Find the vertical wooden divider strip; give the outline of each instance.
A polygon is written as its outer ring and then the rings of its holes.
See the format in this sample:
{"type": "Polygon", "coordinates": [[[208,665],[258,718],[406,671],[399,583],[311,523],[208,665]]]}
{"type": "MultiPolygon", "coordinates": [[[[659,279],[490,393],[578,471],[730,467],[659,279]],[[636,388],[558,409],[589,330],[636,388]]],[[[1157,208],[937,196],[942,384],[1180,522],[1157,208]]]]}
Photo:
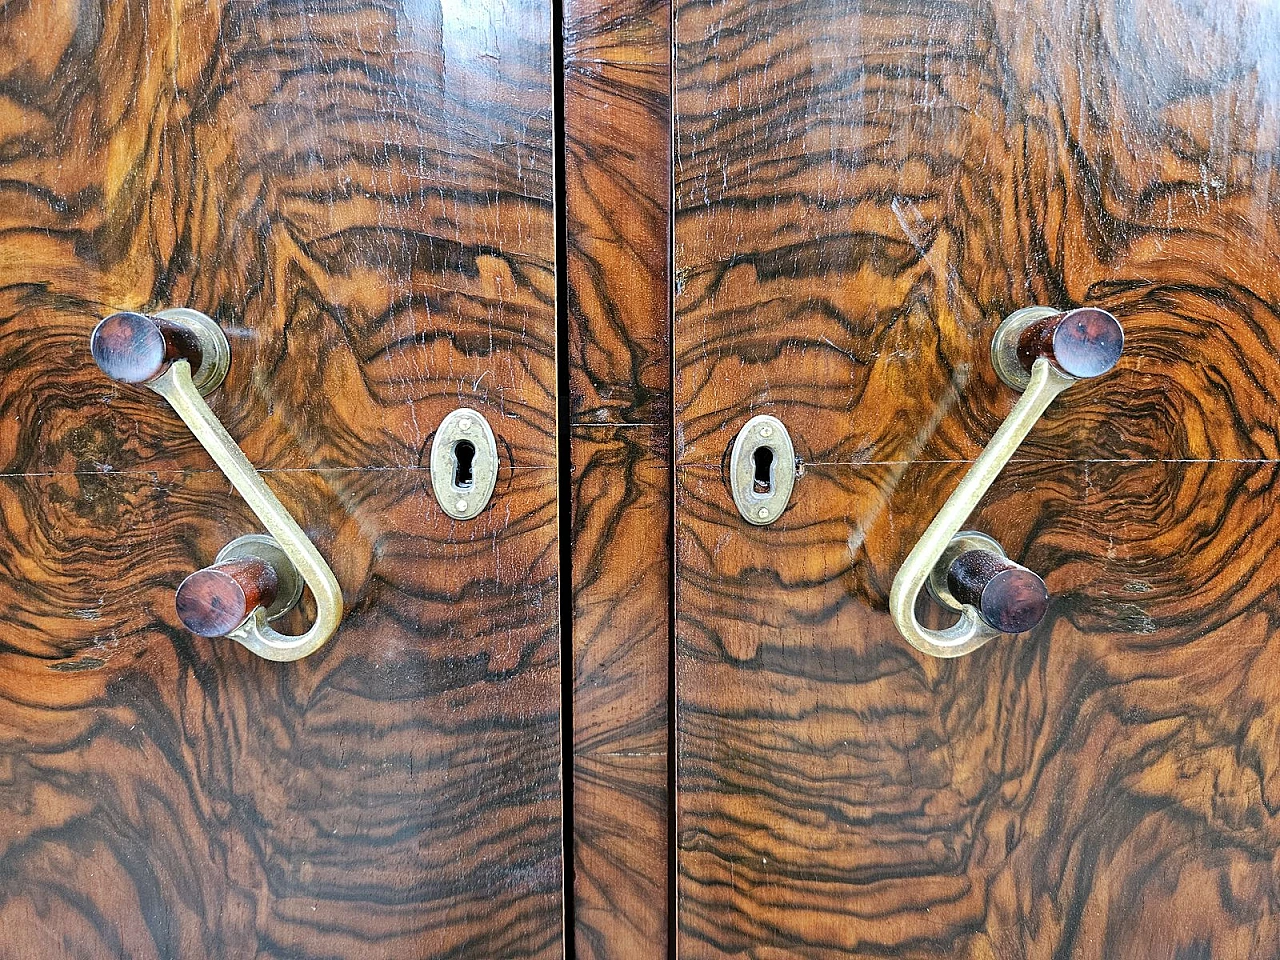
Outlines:
{"type": "Polygon", "coordinates": [[[565,196],[571,401],[573,652],[573,828],[575,945],[579,958],[654,958],[664,956],[667,944],[669,631],[670,599],[670,326],[668,256],[670,224],[670,6],[667,0],[566,0],[564,11],[565,196]]]}

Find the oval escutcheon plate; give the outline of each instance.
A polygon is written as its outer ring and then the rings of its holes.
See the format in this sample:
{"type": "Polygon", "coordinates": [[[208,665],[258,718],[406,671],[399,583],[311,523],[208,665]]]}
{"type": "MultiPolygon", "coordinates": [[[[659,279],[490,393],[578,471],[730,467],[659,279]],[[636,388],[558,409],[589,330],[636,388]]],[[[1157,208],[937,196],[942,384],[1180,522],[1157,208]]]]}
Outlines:
{"type": "Polygon", "coordinates": [[[433,439],[430,457],[430,468],[433,492],[443,511],[454,520],[470,520],[479,515],[488,504],[496,484],[499,460],[495,436],[485,417],[473,408],[461,408],[446,415],[433,439]]]}
{"type": "Polygon", "coordinates": [[[796,477],[796,455],[789,433],[780,420],[770,415],[758,415],[748,420],[736,437],[730,457],[729,479],[735,504],[742,517],[750,523],[759,526],[771,524],[785,511],[791,497],[796,477]]]}

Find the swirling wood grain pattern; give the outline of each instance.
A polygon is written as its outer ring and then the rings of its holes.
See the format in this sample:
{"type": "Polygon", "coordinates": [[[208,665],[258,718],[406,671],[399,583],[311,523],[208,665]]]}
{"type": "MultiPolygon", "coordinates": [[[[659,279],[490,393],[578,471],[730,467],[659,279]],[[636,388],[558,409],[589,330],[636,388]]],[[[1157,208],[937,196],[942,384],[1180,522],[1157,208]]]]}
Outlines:
{"type": "Polygon", "coordinates": [[[558,957],[563,954],[555,437],[554,207],[552,186],[550,16],[540,3],[323,4],[310,0],[156,4],[131,0],[101,5],[6,4],[0,14],[0,596],[0,955],[19,957],[558,957]],[[287,666],[262,662],[231,642],[198,640],[177,626],[172,590],[232,537],[259,529],[251,514],[158,396],[106,381],[89,359],[87,333],[104,310],[189,305],[213,314],[232,338],[232,371],[211,404],[332,563],[347,600],[340,633],[314,657],[287,666]],[[437,508],[423,462],[436,423],[462,404],[485,410],[498,436],[503,466],[492,506],[474,522],[453,523],[437,508]]]}
{"type": "Polygon", "coordinates": [[[676,325],[675,329],[679,954],[684,958],[985,957],[1280,957],[1279,715],[1274,707],[1278,578],[1268,558],[1277,536],[1277,277],[1276,159],[1280,154],[1280,15],[1258,4],[1081,0],[1065,4],[926,0],[733,0],[676,5],[676,325]],[[1047,620],[1028,637],[999,639],[959,662],[919,656],[896,633],[886,612],[888,590],[900,562],[1015,400],[990,369],[989,338],[1004,314],[1030,303],[1102,305],[1120,315],[1130,339],[1117,372],[1064,393],[971,520],[1046,579],[1053,598],[1047,620]],[[736,516],[720,464],[739,425],[762,411],[786,421],[806,463],[789,511],[773,526],[753,529],[736,516]]]}
{"type": "Polygon", "coordinates": [[[574,614],[575,680],[574,684],[575,774],[573,837],[576,861],[574,909],[577,957],[663,957],[667,940],[668,810],[669,563],[670,469],[665,453],[666,425],[646,429],[611,427],[576,428],[574,434],[574,614]]]}
{"type": "MultiPolygon", "coordinates": [[[[229,3],[218,5],[108,5],[101,22],[58,22],[52,36],[67,35],[60,50],[27,40],[54,65],[45,81],[25,74],[9,83],[3,187],[14,199],[3,212],[5,354],[31,368],[26,378],[6,378],[0,390],[0,455],[8,473],[58,469],[51,455],[87,424],[136,423],[126,444],[101,466],[155,469],[187,463],[199,450],[194,440],[155,416],[150,396],[107,386],[81,346],[96,317],[107,309],[199,305],[224,325],[237,350],[219,411],[253,462],[293,468],[415,465],[434,424],[463,401],[494,409],[518,464],[554,465],[555,332],[549,14],[534,2],[496,28],[485,5],[367,4],[340,10],[306,1],[229,3]]],[[[3,28],[11,43],[43,35],[46,10],[6,6],[3,28]]],[[[88,439],[71,453],[96,463],[106,454],[88,439]]]]}
{"type": "Polygon", "coordinates": [[[664,0],[567,0],[564,10],[565,186],[573,479],[574,765],[575,941],[579,958],[652,960],[667,953],[670,547],[670,332],[668,258],[670,222],[670,5],[664,0]]]}

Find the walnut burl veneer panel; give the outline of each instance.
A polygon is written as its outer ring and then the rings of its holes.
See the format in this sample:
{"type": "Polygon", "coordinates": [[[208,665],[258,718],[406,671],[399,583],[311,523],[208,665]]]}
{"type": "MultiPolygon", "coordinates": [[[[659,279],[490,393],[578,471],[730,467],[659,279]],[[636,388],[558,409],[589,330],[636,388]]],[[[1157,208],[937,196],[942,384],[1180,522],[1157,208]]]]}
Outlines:
{"type": "Polygon", "coordinates": [[[64,468],[54,451],[114,469],[185,467],[199,447],[157,412],[151,396],[107,383],[83,347],[97,317],[113,310],[191,306],[215,316],[232,341],[234,361],[216,409],[255,464],[283,467],[415,466],[435,424],[464,402],[494,412],[519,464],[554,465],[554,224],[551,133],[550,14],[534,0],[504,8],[495,29],[486,3],[324,4],[313,1],[148,4],[121,0],[91,14],[70,6],[10,4],[0,14],[0,106],[0,353],[25,373],[0,380],[0,463],[8,473],[64,468]],[[99,435],[127,422],[116,450],[99,435]]]}
{"type": "Polygon", "coordinates": [[[664,424],[651,427],[576,427],[574,433],[574,635],[575,645],[574,720],[575,736],[574,783],[575,917],[577,956],[587,958],[661,958],[667,938],[668,814],[669,559],[670,475],[664,424]]]}
{"type": "MultiPolygon", "coordinates": [[[[1280,13],[1243,0],[1204,5],[1180,0],[1077,0],[1072,3],[808,0],[676,4],[676,462],[718,463],[741,422],[768,404],[820,438],[810,452],[821,461],[973,458],[1005,413],[987,350],[999,321],[1017,307],[1095,305],[1114,311],[1126,329],[1124,404],[1109,415],[1112,455],[1273,459],[1280,456],[1280,370],[1274,362],[1280,293],[1280,222],[1271,199],[1280,186],[1274,159],[1280,148],[1280,13]],[[916,436],[957,388],[961,395],[925,443],[916,436]]],[[[1035,433],[1024,455],[1073,458],[1088,435],[1073,429],[1035,433]]]]}
{"type": "Polygon", "coordinates": [[[515,520],[488,511],[465,537],[434,505],[425,470],[274,472],[267,479],[332,561],[349,609],[339,634],[317,654],[289,666],[264,662],[228,640],[202,640],[176,626],[173,588],[233,536],[256,528],[251,514],[216,471],[173,475],[92,474],[0,478],[3,625],[0,637],[0,955],[156,958],[222,956],[559,957],[561,899],[558,674],[554,471],[536,469],[505,476],[498,491],[515,520]]]}
{"type": "Polygon", "coordinates": [[[675,302],[678,945],[681,958],[1177,958],[1280,957],[1280,755],[1277,541],[1280,248],[1276,162],[1280,149],[1280,14],[1254,2],[935,0],[733,0],[675,5],[675,302]],[[989,338],[1009,311],[1034,304],[1103,306],[1119,315],[1129,338],[1119,368],[1060,397],[970,521],[1045,578],[1052,597],[1047,619],[1029,635],[1000,638],[958,662],[918,655],[893,629],[886,603],[894,572],[1017,398],[991,371],[989,338]],[[721,465],[737,429],[758,412],[782,418],[806,463],[787,512],[774,526],[752,528],[736,514],[721,465]]]}
{"type": "Polygon", "coordinates": [[[977,529],[998,530],[1006,548],[1045,575],[1052,598],[1048,618],[1028,636],[998,639],[958,662],[917,655],[899,636],[885,610],[891,576],[930,518],[900,509],[958,481],[963,464],[810,467],[793,508],[772,528],[737,527],[718,469],[679,471],[678,834],[680,950],[683,957],[1196,957],[1280,955],[1280,777],[1277,619],[1280,584],[1267,552],[1279,535],[1280,466],[1218,463],[1024,463],[1014,464],[973,518],[977,529]]]}
{"type": "Polygon", "coordinates": [[[556,958],[563,955],[552,138],[551,16],[543,3],[112,2],[99,5],[12,3],[0,8],[0,911],[0,957],[556,958]],[[333,566],[346,598],[346,619],[327,647],[298,664],[268,664],[227,640],[199,640],[178,626],[172,591],[233,537],[260,530],[248,509],[158,395],[109,382],[89,358],[88,334],[103,312],[177,305],[205,310],[225,328],[232,346],[231,374],[209,402],[333,566]],[[440,418],[462,404],[484,410],[498,436],[502,469],[490,509],[465,525],[444,518],[431,492],[424,456],[440,418]]]}
{"type": "Polygon", "coordinates": [[[669,663],[670,659],[670,301],[667,263],[670,225],[670,4],[664,0],[569,0],[564,5],[565,179],[570,385],[573,503],[573,647],[575,934],[577,956],[594,960],[652,960],[665,954],[667,944],[669,663]]]}

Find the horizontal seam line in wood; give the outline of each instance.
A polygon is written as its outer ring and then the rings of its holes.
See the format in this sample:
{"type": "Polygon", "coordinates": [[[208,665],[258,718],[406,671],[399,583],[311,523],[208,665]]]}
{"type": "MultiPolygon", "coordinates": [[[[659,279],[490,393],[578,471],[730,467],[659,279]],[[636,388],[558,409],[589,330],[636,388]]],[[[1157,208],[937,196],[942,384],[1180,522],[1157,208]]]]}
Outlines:
{"type": "MultiPolygon", "coordinates": [[[[1024,458],[1010,460],[1009,464],[1026,464],[1049,463],[1086,465],[1093,464],[1225,464],[1280,465],[1280,459],[1262,458],[1123,458],[1111,459],[1024,458]]],[[[894,460],[872,461],[827,461],[803,460],[804,467],[829,466],[862,467],[928,465],[960,465],[973,464],[975,460],[961,459],[957,460],[894,460]]],[[[722,468],[722,462],[718,461],[682,461],[675,464],[676,468],[722,468]]]]}
{"type": "MultiPolygon", "coordinates": [[[[192,475],[223,474],[218,468],[171,468],[119,470],[108,468],[99,470],[31,472],[22,473],[0,472],[0,479],[49,477],[96,476],[143,477],[165,475],[185,476],[192,475]]],[[[366,466],[362,467],[309,467],[287,468],[261,468],[256,471],[262,475],[279,474],[369,473],[378,472],[430,473],[430,466],[366,466]]],[[[558,471],[558,465],[517,465],[506,469],[523,472],[536,471],[558,471]]]]}
{"type": "MultiPolygon", "coordinates": [[[[1055,458],[1012,459],[1009,464],[1049,463],[1087,465],[1092,464],[1205,464],[1280,465],[1280,459],[1262,458],[1163,458],[1075,459],[1055,458]]],[[[120,470],[107,468],[99,470],[12,472],[0,472],[1,479],[76,476],[131,476],[217,474],[222,472],[215,468],[173,468],[120,470]]],[[[259,468],[259,474],[398,472],[430,472],[427,466],[379,465],[356,467],[259,468]]],[[[806,467],[830,466],[861,467],[925,465],[958,465],[973,464],[974,460],[885,460],[881,461],[803,461],[806,467]]],[[[676,463],[675,468],[722,468],[721,461],[694,461],[676,463]]],[[[558,464],[542,465],[518,465],[506,468],[515,471],[557,471],[558,464]]],[[[622,427],[660,426],[662,424],[575,424],[575,426],[622,427]]]]}

